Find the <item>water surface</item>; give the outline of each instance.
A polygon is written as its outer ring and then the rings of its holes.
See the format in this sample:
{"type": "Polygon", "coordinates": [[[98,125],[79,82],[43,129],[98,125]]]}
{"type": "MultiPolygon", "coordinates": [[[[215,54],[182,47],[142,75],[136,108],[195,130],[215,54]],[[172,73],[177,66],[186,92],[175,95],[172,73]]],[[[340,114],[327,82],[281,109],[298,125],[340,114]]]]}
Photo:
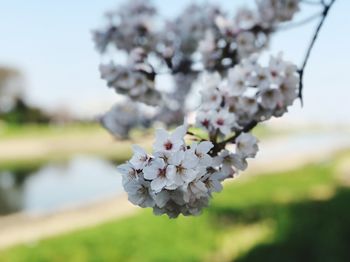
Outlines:
{"type": "Polygon", "coordinates": [[[91,157],[78,156],[72,159],[68,162],[64,163],[47,164],[32,173],[26,174],[16,174],[4,171],[0,171],[0,214],[7,214],[20,211],[35,213],[52,212],[68,206],[78,206],[93,201],[99,200],[120,194],[122,192],[121,177],[116,170],[116,165],[102,159],[91,157]]]}

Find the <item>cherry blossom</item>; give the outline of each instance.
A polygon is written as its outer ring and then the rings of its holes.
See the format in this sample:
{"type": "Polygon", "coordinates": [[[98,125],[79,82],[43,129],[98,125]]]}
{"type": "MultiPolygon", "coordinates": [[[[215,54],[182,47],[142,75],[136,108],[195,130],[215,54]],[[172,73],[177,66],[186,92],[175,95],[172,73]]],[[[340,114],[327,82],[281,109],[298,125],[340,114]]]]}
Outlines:
{"type": "Polygon", "coordinates": [[[138,145],[134,145],[132,146],[134,154],[132,158],[131,158],[129,162],[138,170],[140,170],[142,169],[149,163],[150,159],[146,151],[139,146],[138,145]]]}
{"type": "MultiPolygon", "coordinates": [[[[107,13],[107,26],[93,32],[93,37],[97,50],[103,54],[108,54],[113,49],[124,53],[126,60],[118,64],[113,62],[101,64],[99,68],[101,77],[117,94],[127,98],[98,119],[115,136],[127,138],[130,131],[136,127],[150,127],[154,123],[162,122],[167,129],[177,127],[171,133],[162,128],[156,130],[152,154],[138,146],[133,146],[133,155],[130,160],[118,167],[123,179],[123,185],[130,202],[141,207],[151,207],[156,215],[166,214],[172,218],[182,215],[198,215],[209,203],[214,193],[222,192],[224,180],[237,177],[240,172],[248,168],[248,158],[256,158],[258,150],[258,141],[250,131],[257,125],[274,117],[282,117],[298,97],[302,98],[302,78],[308,55],[301,68],[284,59],[282,52],[270,57],[266,64],[261,62],[261,54],[268,46],[271,37],[282,25],[291,21],[297,12],[301,9],[300,0],[256,0],[256,8],[239,8],[234,16],[216,5],[208,4],[191,4],[183,12],[171,19],[164,21],[150,1],[137,0],[128,2],[116,10],[107,13]],[[195,107],[186,105],[192,94],[199,102],[195,107]],[[170,85],[169,89],[161,87],[166,83],[170,85]],[[165,76],[166,80],[159,80],[165,76]]],[[[323,19],[334,1],[324,4],[323,19]]],[[[308,51],[310,51],[317,36],[317,31],[308,51]]]]}
{"type": "Polygon", "coordinates": [[[158,129],[156,132],[156,141],[153,148],[155,152],[156,151],[175,152],[179,150],[184,145],[184,141],[183,138],[186,133],[187,129],[186,126],[179,126],[174,132],[170,134],[166,131],[162,129],[158,129]]]}
{"type": "Polygon", "coordinates": [[[162,189],[168,185],[172,185],[173,183],[172,179],[173,175],[173,174],[170,170],[170,166],[167,166],[164,160],[159,158],[157,159],[153,159],[150,164],[143,169],[144,177],[145,179],[150,180],[152,181],[150,185],[152,190],[153,190],[157,193],[161,191],[162,189]]]}

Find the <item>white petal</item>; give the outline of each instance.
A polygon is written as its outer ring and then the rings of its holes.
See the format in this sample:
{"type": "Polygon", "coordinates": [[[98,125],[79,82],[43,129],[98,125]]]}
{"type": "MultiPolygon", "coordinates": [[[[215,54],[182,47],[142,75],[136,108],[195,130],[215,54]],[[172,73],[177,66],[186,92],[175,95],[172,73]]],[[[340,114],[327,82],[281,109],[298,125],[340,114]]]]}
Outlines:
{"type": "Polygon", "coordinates": [[[125,175],[129,174],[129,172],[133,169],[131,165],[128,163],[124,163],[126,164],[122,164],[118,166],[117,167],[117,171],[121,173],[121,174],[125,174],[125,175]]]}
{"type": "Polygon", "coordinates": [[[191,182],[195,179],[197,174],[194,170],[190,169],[188,169],[182,176],[183,181],[187,182],[187,183],[191,182]]]}
{"type": "Polygon", "coordinates": [[[154,199],[156,204],[159,208],[163,208],[166,204],[170,198],[170,196],[168,192],[164,190],[160,192],[154,196],[154,199]]]}
{"type": "Polygon", "coordinates": [[[216,180],[212,180],[212,186],[211,191],[215,192],[219,192],[222,191],[223,187],[221,183],[219,182],[221,181],[216,180]]]}
{"type": "Polygon", "coordinates": [[[157,171],[159,171],[152,166],[148,166],[143,169],[144,178],[148,180],[152,180],[156,178],[157,176],[157,171]]]}
{"type": "Polygon", "coordinates": [[[235,170],[231,167],[233,166],[227,165],[223,165],[222,167],[222,171],[226,176],[230,177],[234,175],[235,174],[235,170]]]}
{"type": "Polygon", "coordinates": [[[164,141],[168,139],[169,138],[169,134],[166,130],[162,129],[157,129],[156,132],[156,141],[164,141]]]}
{"type": "Polygon", "coordinates": [[[169,164],[174,165],[179,165],[181,163],[185,156],[185,153],[182,151],[178,151],[180,152],[176,152],[170,156],[169,160],[169,164]]]}
{"type": "Polygon", "coordinates": [[[159,177],[155,179],[151,182],[151,189],[155,191],[157,193],[161,191],[166,185],[167,184],[167,180],[164,178],[159,177]]]}
{"type": "Polygon", "coordinates": [[[168,181],[167,188],[170,189],[174,189],[175,184],[176,185],[175,189],[176,188],[184,183],[182,179],[177,173],[176,167],[171,165],[170,164],[167,168],[167,172],[166,174],[168,181]]]}
{"type": "Polygon", "coordinates": [[[233,154],[232,157],[232,161],[234,166],[238,169],[243,171],[244,170],[247,168],[247,162],[244,158],[239,155],[235,154],[233,154]]]}
{"type": "Polygon", "coordinates": [[[177,127],[171,135],[171,138],[174,140],[182,140],[186,134],[187,133],[187,129],[188,129],[187,125],[183,125],[178,127],[177,127]]]}
{"type": "Polygon", "coordinates": [[[187,168],[194,168],[198,166],[199,160],[197,156],[192,152],[190,151],[186,151],[185,155],[184,153],[184,158],[182,162],[184,167],[187,168]]]}
{"type": "Polygon", "coordinates": [[[213,159],[207,154],[206,154],[202,156],[200,160],[199,164],[203,166],[207,166],[207,167],[212,165],[213,159]]]}
{"type": "Polygon", "coordinates": [[[208,153],[213,147],[215,145],[211,144],[213,143],[208,141],[204,141],[200,143],[199,143],[196,149],[196,151],[205,154],[203,153],[208,153]]]}
{"type": "Polygon", "coordinates": [[[144,149],[137,145],[132,145],[133,152],[136,154],[137,153],[143,155],[147,155],[147,153],[144,149]]]}

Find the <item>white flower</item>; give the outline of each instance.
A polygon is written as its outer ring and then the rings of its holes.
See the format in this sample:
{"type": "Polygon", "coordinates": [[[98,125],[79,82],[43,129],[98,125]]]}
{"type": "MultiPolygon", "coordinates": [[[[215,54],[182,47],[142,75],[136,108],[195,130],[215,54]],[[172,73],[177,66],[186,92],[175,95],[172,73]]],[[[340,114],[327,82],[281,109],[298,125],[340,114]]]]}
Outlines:
{"type": "Polygon", "coordinates": [[[244,171],[247,167],[248,165],[245,157],[242,156],[237,154],[232,154],[231,156],[231,160],[233,165],[236,169],[236,173],[238,174],[238,170],[244,171]]]}
{"type": "Polygon", "coordinates": [[[150,164],[143,169],[144,177],[145,179],[150,180],[151,180],[151,189],[156,193],[160,192],[162,189],[168,185],[173,184],[172,172],[171,174],[169,171],[169,166],[167,166],[163,159],[158,158],[151,160],[150,164]]]}
{"type": "Polygon", "coordinates": [[[286,64],[282,59],[282,53],[279,53],[278,56],[275,57],[271,56],[269,63],[269,67],[268,67],[270,74],[269,76],[271,83],[275,84],[279,84],[283,81],[284,77],[284,73],[286,65],[286,64]]]}
{"type": "Polygon", "coordinates": [[[299,4],[300,0],[285,0],[283,1],[279,1],[278,4],[279,4],[278,7],[276,14],[277,18],[281,21],[284,21],[291,20],[294,15],[298,10],[299,12],[299,4]]]}
{"type": "Polygon", "coordinates": [[[214,161],[217,166],[221,166],[221,170],[226,177],[232,177],[237,173],[236,169],[241,170],[245,170],[247,166],[247,163],[244,158],[243,159],[240,155],[231,153],[227,150],[224,150],[219,153],[219,155],[214,158],[214,161]]]}
{"type": "Polygon", "coordinates": [[[216,73],[210,74],[208,73],[203,75],[202,80],[203,89],[200,92],[202,100],[202,107],[208,109],[217,108],[215,107],[221,106],[220,105],[222,101],[222,95],[218,89],[220,85],[221,81],[221,76],[216,73]]]}
{"type": "Polygon", "coordinates": [[[253,97],[242,97],[239,101],[239,105],[242,110],[250,116],[254,115],[258,110],[258,104],[255,98],[253,97]]]}
{"type": "Polygon", "coordinates": [[[163,208],[167,203],[170,199],[170,195],[168,191],[164,190],[163,190],[158,193],[154,195],[154,199],[156,204],[159,208],[163,208]]]}
{"type": "Polygon", "coordinates": [[[255,35],[251,32],[247,31],[240,33],[237,37],[237,47],[239,52],[241,56],[245,56],[249,54],[254,52],[255,48],[255,35]]]}
{"type": "Polygon", "coordinates": [[[192,181],[196,178],[197,174],[198,173],[194,170],[198,165],[199,161],[193,152],[189,151],[180,151],[176,152],[170,157],[169,162],[170,166],[169,167],[169,174],[170,172],[172,178],[175,185],[179,186],[185,183],[188,183],[192,181]]]}
{"type": "Polygon", "coordinates": [[[209,131],[212,125],[212,122],[211,124],[212,119],[210,111],[203,110],[199,110],[196,115],[196,124],[197,126],[205,129],[209,131]]]}
{"type": "Polygon", "coordinates": [[[271,89],[266,89],[261,92],[261,100],[260,102],[263,107],[267,109],[275,109],[277,106],[278,105],[282,103],[282,98],[281,91],[277,89],[275,89],[269,88],[271,89]]]}
{"type": "Polygon", "coordinates": [[[118,76],[118,71],[117,73],[116,66],[111,62],[108,64],[101,64],[99,67],[100,74],[102,79],[105,79],[108,83],[112,82],[116,80],[118,76]]]}
{"type": "Polygon", "coordinates": [[[241,133],[236,139],[236,153],[244,157],[255,157],[258,150],[257,140],[254,136],[249,133],[241,133]]]}
{"type": "Polygon", "coordinates": [[[144,168],[148,163],[150,159],[150,158],[146,151],[139,146],[138,145],[134,145],[132,146],[134,154],[132,157],[129,162],[138,170],[140,170],[144,168]]]}
{"type": "Polygon", "coordinates": [[[184,199],[186,203],[194,202],[195,200],[200,198],[203,197],[207,197],[208,193],[208,190],[205,184],[200,180],[196,180],[186,184],[186,186],[184,188],[184,199]]]}
{"type": "Polygon", "coordinates": [[[247,87],[246,84],[245,73],[243,69],[239,66],[235,66],[235,67],[230,69],[228,72],[228,84],[230,89],[229,90],[231,96],[237,96],[242,94],[246,91],[247,87]]]}
{"type": "Polygon", "coordinates": [[[258,21],[258,19],[257,15],[254,11],[247,8],[241,8],[239,9],[238,9],[234,19],[235,23],[236,24],[240,27],[239,28],[245,29],[249,29],[253,27],[258,21]]]}
{"type": "Polygon", "coordinates": [[[152,194],[152,192],[150,192],[150,183],[142,179],[137,179],[139,180],[132,180],[127,184],[124,187],[126,191],[128,194],[128,198],[130,202],[141,207],[153,207],[155,204],[152,194]]]}
{"type": "Polygon", "coordinates": [[[256,81],[257,86],[260,90],[264,90],[270,87],[271,82],[270,81],[270,70],[267,68],[259,66],[258,68],[257,66],[255,73],[256,71],[256,81]]]}
{"type": "Polygon", "coordinates": [[[217,171],[216,172],[207,174],[202,178],[201,179],[210,193],[215,192],[222,192],[220,191],[224,188],[223,187],[221,183],[223,180],[227,178],[227,177],[223,172],[217,171]]]}
{"type": "Polygon", "coordinates": [[[227,18],[226,17],[222,15],[217,15],[215,19],[215,23],[216,25],[223,34],[231,34],[236,30],[235,26],[236,26],[232,20],[227,18]]]}
{"type": "Polygon", "coordinates": [[[202,141],[204,142],[196,143],[192,143],[191,148],[191,150],[199,160],[199,165],[204,166],[210,166],[212,162],[212,158],[211,157],[208,153],[213,147],[214,146],[212,142],[206,141],[202,141]]]}
{"type": "Polygon", "coordinates": [[[174,132],[170,134],[166,131],[164,129],[160,129],[156,130],[156,140],[154,144],[153,148],[155,152],[161,151],[170,152],[175,152],[180,150],[184,145],[184,136],[186,135],[187,131],[187,126],[184,125],[177,128],[176,128],[174,132]]]}
{"type": "Polygon", "coordinates": [[[139,176],[137,171],[135,167],[128,162],[127,163],[120,165],[117,167],[117,171],[121,173],[122,175],[122,183],[124,187],[131,181],[134,180],[136,180],[138,177],[139,176]]]}
{"type": "Polygon", "coordinates": [[[290,77],[280,85],[279,89],[283,98],[283,102],[284,106],[287,106],[292,105],[294,101],[298,96],[297,88],[299,84],[299,78],[297,77],[290,77]]]}
{"type": "Polygon", "coordinates": [[[232,132],[232,128],[237,127],[238,127],[236,120],[235,114],[231,113],[226,109],[222,109],[218,112],[214,112],[212,115],[212,121],[211,121],[214,127],[214,128],[219,129],[222,134],[227,135],[232,132]]]}
{"type": "Polygon", "coordinates": [[[140,73],[134,73],[129,82],[130,82],[130,87],[131,85],[130,91],[129,93],[131,97],[137,97],[146,93],[147,89],[149,88],[148,85],[146,77],[140,73]]]}

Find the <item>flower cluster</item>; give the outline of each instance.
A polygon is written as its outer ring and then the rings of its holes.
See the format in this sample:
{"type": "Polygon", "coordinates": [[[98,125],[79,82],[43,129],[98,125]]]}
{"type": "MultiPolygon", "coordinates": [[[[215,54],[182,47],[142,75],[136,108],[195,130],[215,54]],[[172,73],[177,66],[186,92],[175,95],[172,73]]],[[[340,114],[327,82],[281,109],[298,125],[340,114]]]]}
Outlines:
{"type": "Polygon", "coordinates": [[[147,63],[147,57],[143,49],[137,48],[132,50],[130,58],[127,66],[116,65],[112,62],[100,65],[99,69],[101,74],[102,79],[106,80],[108,87],[114,88],[117,93],[126,95],[133,100],[145,103],[151,105],[157,105],[161,97],[160,93],[154,87],[155,74],[152,66],[147,63]]]}
{"type": "Polygon", "coordinates": [[[272,116],[280,116],[286,112],[288,107],[292,104],[297,97],[299,84],[299,77],[296,66],[289,62],[283,60],[280,54],[278,57],[271,57],[268,66],[264,67],[257,62],[257,57],[253,56],[245,60],[240,64],[228,70],[227,78],[222,79],[219,74],[210,74],[205,76],[203,83],[205,86],[202,91],[202,103],[197,113],[196,122],[198,126],[209,131],[209,133],[215,133],[218,129],[222,135],[227,135],[238,130],[247,124],[252,121],[260,122],[268,119],[272,116]]]}
{"type": "Polygon", "coordinates": [[[248,166],[247,159],[255,157],[258,151],[258,141],[249,131],[259,123],[283,115],[298,96],[301,71],[293,64],[282,59],[281,55],[271,57],[267,65],[260,64],[258,53],[267,47],[272,34],[278,30],[280,24],[291,20],[299,10],[299,0],[256,0],[256,9],[240,8],[233,17],[217,6],[193,4],[172,20],[162,21],[149,1],[136,0],[107,15],[109,22],[106,28],[94,32],[94,38],[97,49],[104,54],[110,46],[126,53],[128,59],[124,65],[111,63],[100,65],[101,78],[118,93],[131,99],[121,106],[117,106],[100,119],[102,124],[114,134],[127,138],[130,130],[136,126],[150,126],[152,122],[160,122],[168,126],[180,125],[192,112],[195,119],[195,124],[206,136],[200,137],[189,131],[187,125],[182,125],[169,134],[163,129],[157,129],[152,155],[138,146],[133,146],[133,158],[118,167],[123,177],[123,185],[130,201],[135,205],[153,208],[154,214],[166,214],[170,217],[181,215],[197,215],[207,206],[214,192],[221,192],[223,180],[234,177],[248,166]],[[200,86],[201,103],[194,112],[185,106],[193,92],[200,86]],[[153,110],[152,116],[146,116],[144,111],[139,109],[135,102],[146,104],[153,110]],[[193,142],[186,145],[185,137],[188,133],[193,142]],[[168,86],[163,88],[159,84],[168,86]]]}
{"type": "MultiPolygon", "coordinates": [[[[179,123],[179,119],[183,119],[190,110],[185,104],[191,90],[193,83],[202,71],[217,72],[221,75],[226,75],[228,70],[238,64],[244,59],[266,48],[268,44],[270,37],[278,28],[279,23],[289,21],[299,9],[299,0],[258,0],[255,8],[240,8],[233,17],[219,6],[212,4],[191,4],[178,15],[172,19],[163,20],[149,0],[129,1],[117,9],[106,14],[108,22],[106,26],[93,32],[93,37],[97,50],[102,53],[109,53],[113,51],[124,52],[128,59],[127,64],[104,64],[100,66],[101,78],[105,80],[108,86],[115,89],[117,93],[128,97],[134,101],[141,102],[156,107],[158,117],[153,120],[160,121],[169,126],[179,123]],[[157,78],[162,72],[166,72],[173,84],[171,92],[164,91],[157,78]]],[[[251,100],[247,100],[248,105],[251,100]]]]}
{"type": "Polygon", "coordinates": [[[149,207],[153,208],[155,214],[166,214],[170,217],[176,217],[180,214],[187,215],[197,215],[201,213],[202,208],[208,205],[209,200],[214,192],[220,192],[222,189],[222,183],[225,179],[233,177],[239,170],[243,170],[247,167],[246,158],[250,157],[254,157],[258,149],[257,144],[257,140],[250,134],[241,134],[237,139],[236,153],[232,153],[226,149],[220,152],[220,154],[214,158],[210,156],[210,151],[214,147],[213,143],[206,141],[191,144],[190,146],[186,146],[184,138],[187,131],[187,126],[179,126],[171,135],[162,129],[157,130],[156,135],[156,141],[153,148],[153,155],[150,155],[144,150],[138,146],[133,146],[134,155],[128,162],[119,166],[118,169],[123,175],[123,184],[124,188],[128,194],[129,201],[141,207],[149,207]]]}
{"type": "Polygon", "coordinates": [[[141,105],[129,100],[127,100],[113,106],[109,111],[98,118],[99,121],[105,129],[106,129],[114,136],[120,138],[129,138],[129,134],[131,129],[138,127],[139,128],[146,128],[150,127],[153,117],[152,112],[145,112],[141,105]]]}
{"type": "Polygon", "coordinates": [[[93,31],[93,38],[97,49],[101,52],[106,52],[107,47],[111,45],[119,49],[126,50],[129,52],[136,47],[141,47],[149,50],[155,43],[154,16],[156,14],[156,10],[149,0],[132,0],[134,1],[129,1],[116,10],[107,13],[106,16],[108,20],[108,25],[103,29],[93,31]]]}
{"type": "Polygon", "coordinates": [[[285,0],[281,1],[271,0],[261,0],[259,1],[258,2],[258,8],[260,15],[260,19],[264,22],[268,24],[275,24],[279,22],[283,22],[288,21],[292,19],[295,13],[299,11],[299,4],[300,0],[285,0]]]}

